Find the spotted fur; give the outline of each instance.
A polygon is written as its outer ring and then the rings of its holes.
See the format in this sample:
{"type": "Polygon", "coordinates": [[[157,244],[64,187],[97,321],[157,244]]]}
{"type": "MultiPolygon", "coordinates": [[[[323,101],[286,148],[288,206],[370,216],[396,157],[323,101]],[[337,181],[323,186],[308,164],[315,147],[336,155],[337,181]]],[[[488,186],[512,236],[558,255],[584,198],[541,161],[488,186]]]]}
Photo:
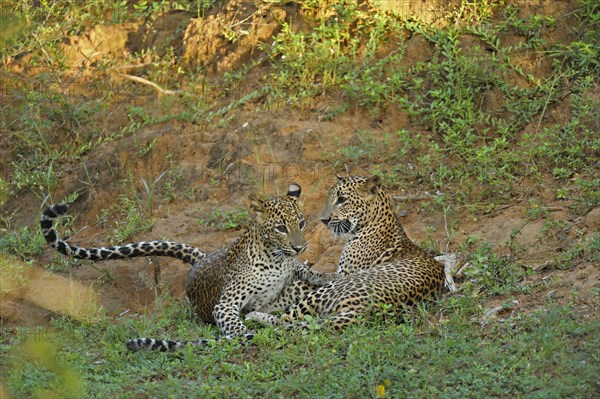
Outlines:
{"type": "Polygon", "coordinates": [[[356,177],[338,178],[337,184],[329,191],[327,203],[321,214],[321,221],[336,234],[348,238],[342,253],[337,273],[338,278],[319,288],[306,292],[280,317],[262,312],[251,312],[245,319],[273,325],[296,320],[302,320],[307,315],[318,315],[329,319],[336,329],[340,329],[362,317],[368,316],[373,309],[382,304],[390,304],[395,310],[400,312],[430,297],[442,289],[444,282],[444,267],[411,241],[407,236],[392,208],[389,198],[381,188],[378,177],[356,177]]]}
{"type": "Polygon", "coordinates": [[[48,244],[55,248],[60,253],[75,258],[96,261],[130,258],[142,256],[164,256],[176,258],[192,265],[197,263],[207,255],[197,248],[187,244],[165,241],[144,241],[120,246],[116,246],[93,248],[83,248],[68,243],[60,239],[53,227],[53,223],[55,219],[67,213],[68,207],[66,204],[55,204],[46,209],[42,214],[40,221],[42,232],[48,244]]]}
{"type": "MultiPolygon", "coordinates": [[[[186,294],[199,317],[218,326],[224,337],[246,336],[251,337],[240,318],[241,314],[255,310],[261,310],[276,299],[287,285],[298,280],[317,282],[320,276],[297,259],[297,255],[305,250],[306,244],[303,234],[306,223],[297,203],[301,190],[299,185],[291,184],[286,195],[265,201],[250,196],[250,212],[254,217],[246,232],[228,247],[207,254],[188,244],[160,241],[141,242],[120,246],[93,248],[81,248],[61,240],[53,228],[53,220],[67,212],[67,205],[53,205],[44,211],[41,218],[41,227],[47,242],[59,252],[68,256],[98,261],[110,259],[120,259],[141,256],[167,256],[180,259],[191,264],[186,283],[186,294]]],[[[207,340],[189,341],[175,341],[140,338],[128,341],[127,346],[131,351],[146,348],[165,350],[174,350],[185,344],[203,345],[207,340]]]]}

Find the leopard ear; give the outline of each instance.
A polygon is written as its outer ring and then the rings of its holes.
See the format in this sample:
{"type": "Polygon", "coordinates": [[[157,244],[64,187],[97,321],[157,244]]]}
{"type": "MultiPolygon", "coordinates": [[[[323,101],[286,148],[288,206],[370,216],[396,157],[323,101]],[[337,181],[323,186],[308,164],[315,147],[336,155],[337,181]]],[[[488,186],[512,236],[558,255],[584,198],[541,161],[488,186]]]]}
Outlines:
{"type": "Polygon", "coordinates": [[[345,179],[339,175],[336,173],[335,172],[335,176],[338,182],[342,181],[345,179]]]}
{"type": "Polygon", "coordinates": [[[361,192],[368,198],[370,198],[375,195],[376,195],[379,190],[381,186],[381,181],[379,176],[375,175],[373,175],[366,180],[364,184],[361,188],[361,192]]]}
{"type": "Polygon", "coordinates": [[[265,207],[264,202],[253,195],[249,195],[249,205],[250,215],[255,219],[260,219],[261,216],[265,210],[265,207]]]}
{"type": "Polygon", "coordinates": [[[287,195],[292,197],[299,198],[299,197],[301,193],[301,186],[295,183],[291,183],[293,184],[290,184],[287,191],[287,195]]]}
{"type": "Polygon", "coordinates": [[[367,187],[370,193],[374,194],[380,189],[381,185],[381,181],[380,177],[381,176],[375,175],[368,177],[367,183],[367,187]]]}

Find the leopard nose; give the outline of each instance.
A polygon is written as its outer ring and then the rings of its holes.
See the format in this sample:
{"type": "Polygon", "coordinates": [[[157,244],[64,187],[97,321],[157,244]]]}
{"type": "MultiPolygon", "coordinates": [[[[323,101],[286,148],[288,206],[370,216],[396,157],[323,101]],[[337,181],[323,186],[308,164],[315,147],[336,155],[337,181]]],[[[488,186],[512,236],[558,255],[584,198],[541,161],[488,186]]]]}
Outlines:
{"type": "Polygon", "coordinates": [[[298,254],[302,252],[306,247],[306,244],[302,244],[304,245],[292,245],[293,250],[298,254]]]}
{"type": "Polygon", "coordinates": [[[330,217],[328,218],[322,218],[320,219],[323,224],[328,225],[331,219],[330,217]]]}

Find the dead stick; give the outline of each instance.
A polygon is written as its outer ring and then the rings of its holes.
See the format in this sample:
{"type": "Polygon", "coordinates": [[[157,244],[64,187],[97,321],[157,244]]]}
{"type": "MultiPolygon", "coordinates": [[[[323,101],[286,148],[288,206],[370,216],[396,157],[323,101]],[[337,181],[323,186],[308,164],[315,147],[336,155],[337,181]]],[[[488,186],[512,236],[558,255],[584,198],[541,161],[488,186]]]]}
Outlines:
{"type": "Polygon", "coordinates": [[[176,94],[182,92],[179,90],[167,90],[162,88],[158,85],[155,83],[143,78],[131,75],[126,74],[118,73],[118,75],[126,79],[132,80],[132,81],[143,84],[148,85],[152,87],[162,94],[171,95],[176,94]]]}

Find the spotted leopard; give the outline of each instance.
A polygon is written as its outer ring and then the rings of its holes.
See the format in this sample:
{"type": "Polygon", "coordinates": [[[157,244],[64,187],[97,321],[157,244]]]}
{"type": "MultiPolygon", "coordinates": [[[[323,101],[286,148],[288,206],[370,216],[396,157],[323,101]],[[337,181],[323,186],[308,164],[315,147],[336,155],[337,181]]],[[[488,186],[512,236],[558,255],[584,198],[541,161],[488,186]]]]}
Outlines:
{"type": "Polygon", "coordinates": [[[378,177],[363,177],[353,176],[345,178],[338,177],[337,183],[328,193],[328,201],[321,214],[321,220],[335,235],[347,237],[347,241],[342,252],[337,272],[338,278],[321,287],[306,292],[279,317],[263,312],[256,311],[248,314],[245,320],[253,320],[266,324],[276,325],[302,319],[307,315],[318,315],[329,320],[335,329],[340,329],[368,315],[377,306],[384,304],[392,305],[393,309],[400,312],[430,297],[442,289],[445,281],[444,267],[409,239],[395,214],[389,198],[383,190],[378,177]]]}
{"type": "MultiPolygon", "coordinates": [[[[53,220],[67,212],[67,205],[53,205],[44,211],[41,218],[41,227],[46,241],[60,253],[72,257],[97,261],[145,256],[165,256],[177,258],[192,265],[186,281],[186,294],[199,317],[218,326],[224,338],[244,335],[251,337],[240,317],[241,313],[263,309],[266,305],[275,300],[286,286],[296,280],[305,280],[318,285],[319,275],[298,260],[297,256],[305,250],[306,244],[303,234],[306,224],[304,217],[298,207],[297,200],[301,192],[301,186],[291,183],[286,195],[268,200],[262,200],[250,196],[250,210],[253,220],[244,234],[229,246],[208,254],[188,244],[165,241],[147,241],[118,246],[94,248],[83,248],[67,243],[59,238],[53,227],[53,220]]],[[[174,350],[185,344],[203,345],[207,340],[189,341],[178,341],[141,338],[127,341],[128,350],[147,348],[162,350],[174,350]]]]}

